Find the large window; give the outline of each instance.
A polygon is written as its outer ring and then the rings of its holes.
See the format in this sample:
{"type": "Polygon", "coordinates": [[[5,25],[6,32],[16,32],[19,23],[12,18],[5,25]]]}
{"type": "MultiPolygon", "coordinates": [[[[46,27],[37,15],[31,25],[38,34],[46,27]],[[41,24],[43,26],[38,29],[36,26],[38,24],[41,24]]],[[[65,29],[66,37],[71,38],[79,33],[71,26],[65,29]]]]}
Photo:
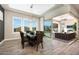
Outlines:
{"type": "Polygon", "coordinates": [[[16,32],[22,31],[21,30],[21,19],[18,17],[13,17],[13,31],[16,32]]]}
{"type": "Polygon", "coordinates": [[[34,19],[31,23],[32,29],[32,31],[36,31],[36,21],[34,19]]]}
{"type": "Polygon", "coordinates": [[[36,31],[36,21],[35,20],[31,20],[27,18],[25,18],[24,20],[23,18],[24,30],[25,31],[36,31]]]}
{"type": "Polygon", "coordinates": [[[18,32],[22,30],[25,31],[36,31],[36,20],[31,20],[28,18],[24,18],[22,19],[18,17],[13,17],[13,30],[14,32],[18,32]]]}
{"type": "Polygon", "coordinates": [[[23,20],[24,31],[29,31],[31,29],[29,28],[30,24],[29,26],[30,20],[27,19],[29,18],[26,18],[24,19],[23,20]]]}

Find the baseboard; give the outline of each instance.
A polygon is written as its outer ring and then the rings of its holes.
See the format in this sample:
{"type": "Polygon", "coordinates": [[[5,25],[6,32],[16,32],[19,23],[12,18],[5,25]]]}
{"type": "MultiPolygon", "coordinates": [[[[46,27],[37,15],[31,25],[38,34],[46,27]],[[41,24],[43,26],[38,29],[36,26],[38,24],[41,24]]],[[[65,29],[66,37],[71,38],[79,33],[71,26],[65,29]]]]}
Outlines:
{"type": "Polygon", "coordinates": [[[4,40],[3,39],[0,43],[0,45],[6,41],[4,40]]]}
{"type": "Polygon", "coordinates": [[[0,45],[6,41],[13,40],[19,40],[21,38],[10,38],[8,39],[4,39],[4,40],[0,42],[0,45]]]}
{"type": "Polygon", "coordinates": [[[4,39],[5,41],[12,40],[17,40],[21,38],[10,38],[8,39],[4,39]]]}

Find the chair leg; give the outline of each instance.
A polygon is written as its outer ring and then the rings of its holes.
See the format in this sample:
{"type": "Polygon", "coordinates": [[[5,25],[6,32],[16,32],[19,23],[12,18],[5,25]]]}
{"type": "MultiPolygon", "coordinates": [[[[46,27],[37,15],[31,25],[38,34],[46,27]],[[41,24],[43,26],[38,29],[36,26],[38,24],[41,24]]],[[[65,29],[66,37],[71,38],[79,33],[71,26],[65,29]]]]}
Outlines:
{"type": "Polygon", "coordinates": [[[24,50],[24,43],[22,43],[22,47],[24,50]]]}
{"type": "Polygon", "coordinates": [[[41,42],[41,45],[43,49],[43,42],[41,42]]]}
{"type": "Polygon", "coordinates": [[[38,43],[36,46],[36,51],[38,51],[38,43]]]}

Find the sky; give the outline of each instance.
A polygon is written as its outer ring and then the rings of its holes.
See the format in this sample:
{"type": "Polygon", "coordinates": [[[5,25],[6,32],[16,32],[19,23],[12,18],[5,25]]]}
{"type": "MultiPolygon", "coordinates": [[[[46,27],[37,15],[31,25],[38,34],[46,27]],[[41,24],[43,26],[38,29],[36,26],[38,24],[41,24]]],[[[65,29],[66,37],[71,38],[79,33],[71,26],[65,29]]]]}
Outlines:
{"type": "Polygon", "coordinates": [[[31,23],[32,27],[36,27],[36,21],[33,21],[25,20],[22,22],[21,21],[18,17],[18,20],[16,17],[14,20],[14,25],[13,23],[14,27],[15,28],[20,27],[22,23],[22,25],[22,26],[26,26],[29,27],[31,23]]]}
{"type": "Polygon", "coordinates": [[[31,23],[32,27],[36,27],[36,21],[32,21],[24,20],[24,26],[30,27],[29,26],[31,23]]]}
{"type": "Polygon", "coordinates": [[[21,26],[21,20],[15,19],[13,23],[15,29],[16,28],[21,26]]]}
{"type": "MultiPolygon", "coordinates": [[[[27,19],[23,19],[25,20],[22,22],[21,22],[20,18],[16,17],[14,17],[14,25],[13,23],[14,27],[15,28],[20,27],[22,23],[22,26],[26,26],[29,27],[31,23],[32,27],[36,27],[36,21],[31,21],[27,19]]],[[[44,22],[44,26],[51,26],[51,21],[49,20],[45,20],[44,22]]]]}
{"type": "Polygon", "coordinates": [[[50,20],[45,20],[44,22],[44,26],[51,26],[51,24],[52,24],[50,20]]]}

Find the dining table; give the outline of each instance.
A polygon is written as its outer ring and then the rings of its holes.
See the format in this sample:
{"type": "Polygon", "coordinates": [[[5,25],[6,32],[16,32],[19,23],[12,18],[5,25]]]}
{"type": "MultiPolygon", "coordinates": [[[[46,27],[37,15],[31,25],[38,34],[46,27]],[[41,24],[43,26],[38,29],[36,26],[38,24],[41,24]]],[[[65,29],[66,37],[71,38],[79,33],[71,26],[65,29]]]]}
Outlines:
{"type": "Polygon", "coordinates": [[[28,39],[29,45],[34,46],[35,44],[36,38],[36,34],[27,33],[26,35],[28,39]]]}

